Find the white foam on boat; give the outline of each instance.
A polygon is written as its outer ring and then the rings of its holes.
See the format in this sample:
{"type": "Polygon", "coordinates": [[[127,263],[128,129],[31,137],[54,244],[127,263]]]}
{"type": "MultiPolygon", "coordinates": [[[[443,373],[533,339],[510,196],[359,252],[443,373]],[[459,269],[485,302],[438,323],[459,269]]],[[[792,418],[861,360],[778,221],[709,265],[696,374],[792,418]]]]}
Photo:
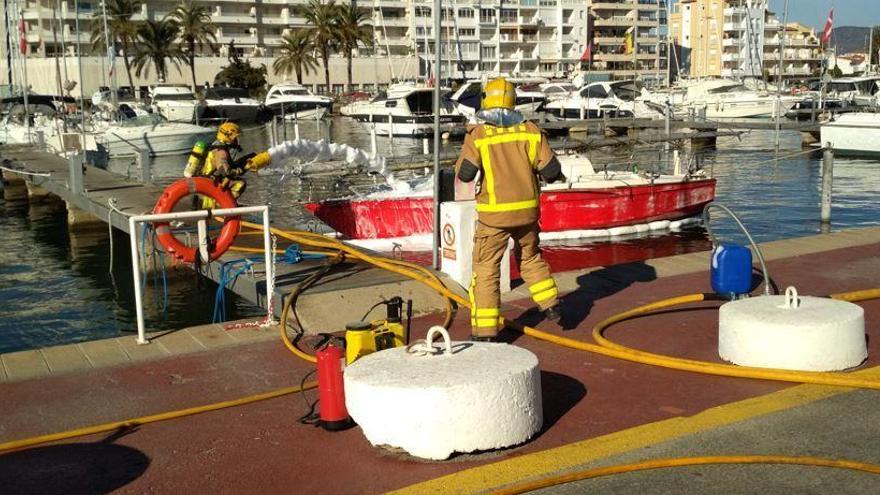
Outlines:
{"type": "MultiPolygon", "coordinates": [[[[540,240],[545,241],[578,240],[610,238],[649,232],[678,231],[687,226],[701,223],[700,217],[691,217],[674,221],[664,220],[630,226],[618,227],[607,229],[591,229],[544,232],[540,232],[540,240]]],[[[402,237],[346,240],[347,243],[370,250],[388,252],[398,249],[405,251],[431,251],[433,242],[433,233],[426,233],[402,237]]]]}

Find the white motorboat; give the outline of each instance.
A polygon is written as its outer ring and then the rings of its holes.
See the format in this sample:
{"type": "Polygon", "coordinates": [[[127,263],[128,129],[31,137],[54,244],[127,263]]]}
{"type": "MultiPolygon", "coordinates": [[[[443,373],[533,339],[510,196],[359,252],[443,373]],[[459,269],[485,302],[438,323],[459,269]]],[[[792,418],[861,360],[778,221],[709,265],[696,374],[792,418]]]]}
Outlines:
{"type": "Polygon", "coordinates": [[[876,75],[867,75],[856,77],[846,77],[833,79],[827,84],[826,91],[826,96],[833,97],[850,101],[857,105],[875,105],[878,101],[877,96],[880,91],[880,76],[876,75]]]}
{"type": "Polygon", "coordinates": [[[254,123],[261,117],[262,104],[249,96],[247,90],[238,88],[214,87],[206,90],[205,97],[205,108],[201,120],[222,122],[229,121],[240,123],[254,123]]]}
{"type": "Polygon", "coordinates": [[[271,87],[265,98],[264,105],[276,115],[283,115],[285,119],[291,120],[298,119],[319,119],[330,113],[333,101],[330,97],[316,95],[303,86],[295,83],[283,82],[271,87]]]}
{"type": "Polygon", "coordinates": [[[153,111],[161,115],[171,122],[177,122],[190,123],[197,122],[201,119],[205,106],[203,102],[199,101],[188,86],[182,85],[158,85],[150,89],[151,105],[153,111]]]}
{"type": "Polygon", "coordinates": [[[709,79],[685,82],[683,86],[666,91],[651,93],[644,89],[638,100],[655,108],[662,113],[668,102],[675,116],[685,116],[691,112],[705,112],[705,117],[710,119],[733,118],[772,117],[778,112],[785,113],[800,99],[786,94],[781,96],[765,91],[750,89],[741,82],[727,79],[709,79]]]}
{"type": "MultiPolygon", "coordinates": [[[[515,109],[527,118],[534,118],[541,109],[547,98],[538,85],[546,79],[531,79],[509,78],[507,80],[515,85],[516,95],[515,109]]],[[[471,80],[462,85],[450,98],[454,105],[457,113],[466,117],[470,120],[474,120],[476,112],[480,109],[482,96],[482,82],[478,80],[471,80]]]]}
{"type": "MultiPolygon", "coordinates": [[[[387,91],[383,91],[368,101],[357,101],[345,106],[343,114],[355,119],[369,129],[375,128],[377,135],[413,136],[433,135],[434,125],[433,98],[435,88],[411,83],[391,85],[387,91]]],[[[464,118],[454,112],[453,104],[446,98],[441,98],[440,115],[441,132],[451,131],[455,126],[464,122],[464,118]]]]}
{"type": "Polygon", "coordinates": [[[840,115],[833,119],[822,124],[820,128],[820,143],[830,143],[835,153],[859,155],[875,155],[880,154],[880,113],[866,112],[853,112],[840,115]]]}
{"type": "Polygon", "coordinates": [[[662,116],[654,107],[636,99],[642,87],[638,81],[629,80],[625,81],[603,81],[590,83],[579,90],[563,98],[559,98],[548,102],[544,105],[545,112],[561,119],[577,119],[611,117],[656,118],[662,116]]]}
{"type": "Polygon", "coordinates": [[[119,105],[116,114],[116,120],[94,120],[90,132],[94,137],[95,143],[106,149],[111,157],[130,156],[136,155],[141,150],[146,150],[153,156],[188,154],[195,142],[200,140],[210,143],[213,139],[215,133],[214,129],[188,123],[169,122],[161,115],[149,112],[130,104],[124,103],[119,105]]]}

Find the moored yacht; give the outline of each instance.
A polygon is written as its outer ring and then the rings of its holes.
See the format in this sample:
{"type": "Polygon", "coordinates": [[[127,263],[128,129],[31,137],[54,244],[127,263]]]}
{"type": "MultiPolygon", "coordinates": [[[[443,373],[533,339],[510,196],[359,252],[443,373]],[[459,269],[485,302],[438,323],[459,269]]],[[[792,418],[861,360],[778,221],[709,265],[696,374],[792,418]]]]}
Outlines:
{"type": "Polygon", "coordinates": [[[276,115],[283,116],[287,119],[319,119],[330,113],[333,102],[332,98],[324,96],[315,95],[305,87],[299,84],[287,82],[283,82],[274,85],[269,89],[263,104],[276,115]]]}
{"type": "Polygon", "coordinates": [[[561,119],[577,119],[611,117],[655,118],[660,116],[659,112],[649,105],[637,100],[641,86],[639,82],[630,80],[628,81],[604,81],[590,83],[579,90],[564,97],[556,99],[545,104],[544,108],[547,113],[561,119]]]}
{"type": "Polygon", "coordinates": [[[214,87],[206,90],[205,95],[205,108],[202,119],[208,121],[232,121],[238,123],[252,123],[257,121],[261,114],[262,106],[260,102],[250,97],[247,90],[238,88],[214,87]]]}
{"type": "MultiPolygon", "coordinates": [[[[377,135],[412,136],[433,135],[434,123],[433,100],[434,88],[412,83],[390,85],[387,91],[383,91],[368,101],[358,101],[345,106],[342,113],[356,120],[370,129],[375,128],[377,135]]],[[[440,113],[441,132],[449,131],[465,121],[462,116],[455,114],[453,106],[447,98],[441,98],[440,113]]]]}
{"type": "Polygon", "coordinates": [[[638,99],[662,112],[668,102],[675,116],[684,116],[693,111],[705,111],[705,116],[710,119],[731,118],[771,117],[778,112],[783,114],[797,102],[798,98],[786,95],[781,96],[770,92],[751,89],[741,82],[727,79],[706,79],[708,80],[687,81],[682,86],[666,91],[651,93],[644,89],[638,99]]]}
{"type": "Polygon", "coordinates": [[[158,113],[171,122],[182,122],[187,123],[198,122],[201,118],[204,111],[204,103],[198,100],[189,87],[184,85],[169,85],[161,84],[151,88],[150,96],[151,106],[154,112],[158,113]]]}
{"type": "Polygon", "coordinates": [[[96,144],[101,146],[109,152],[111,157],[130,156],[138,154],[140,150],[147,150],[152,156],[181,155],[190,151],[196,141],[211,142],[215,133],[213,129],[188,123],[167,121],[163,116],[150,112],[133,104],[120,103],[112,119],[93,119],[91,129],[88,129],[96,144]]]}

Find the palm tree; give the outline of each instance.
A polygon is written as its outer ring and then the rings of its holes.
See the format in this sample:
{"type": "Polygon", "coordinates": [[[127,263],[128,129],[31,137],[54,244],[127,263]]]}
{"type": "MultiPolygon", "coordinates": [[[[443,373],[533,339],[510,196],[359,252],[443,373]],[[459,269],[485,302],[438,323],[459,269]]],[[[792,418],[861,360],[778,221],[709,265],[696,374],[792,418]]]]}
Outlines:
{"type": "MultiPolygon", "coordinates": [[[[134,88],[129,58],[134,41],[137,36],[138,23],[132,20],[133,16],[140,12],[140,3],[133,0],[104,0],[106,4],[107,26],[110,38],[114,44],[118,43],[121,48],[129,85],[132,89],[134,88]]],[[[91,27],[91,42],[94,50],[106,52],[104,34],[103,9],[98,9],[93,16],[91,27]]]]}
{"type": "Polygon", "coordinates": [[[206,48],[213,54],[216,50],[216,36],[214,32],[214,26],[210,14],[206,8],[193,5],[192,1],[188,0],[184,3],[179,4],[169,16],[178,25],[182,51],[185,55],[190,68],[193,86],[195,92],[196,82],[194,65],[196,48],[203,52],[206,48]]]}
{"type": "Polygon", "coordinates": [[[325,83],[328,91],[330,90],[329,73],[329,61],[330,51],[337,49],[339,36],[338,29],[338,5],[335,4],[335,0],[330,0],[325,5],[318,0],[310,0],[303,13],[306,23],[310,25],[308,32],[313,45],[318,49],[324,67],[325,83]]]}
{"type": "Polygon", "coordinates": [[[302,84],[302,76],[304,71],[307,74],[316,69],[316,60],[314,56],[314,47],[311,42],[308,30],[298,30],[286,34],[282,37],[280,48],[281,54],[273,63],[273,70],[275,74],[283,74],[287,75],[294,71],[296,75],[297,83],[302,84]]]}
{"type": "Polygon", "coordinates": [[[368,10],[357,8],[353,3],[346,5],[340,5],[338,15],[338,28],[339,46],[347,61],[347,80],[346,91],[350,90],[352,83],[352,63],[353,53],[361,44],[370,48],[373,44],[373,35],[372,28],[366,24],[370,17],[368,10]]]}
{"type": "Polygon", "coordinates": [[[149,20],[140,26],[137,33],[137,40],[136,49],[133,59],[136,75],[148,77],[150,64],[154,67],[160,81],[167,81],[167,62],[170,61],[179,72],[179,63],[186,58],[176,42],[180,34],[177,24],[167,16],[159,21],[149,20]]]}

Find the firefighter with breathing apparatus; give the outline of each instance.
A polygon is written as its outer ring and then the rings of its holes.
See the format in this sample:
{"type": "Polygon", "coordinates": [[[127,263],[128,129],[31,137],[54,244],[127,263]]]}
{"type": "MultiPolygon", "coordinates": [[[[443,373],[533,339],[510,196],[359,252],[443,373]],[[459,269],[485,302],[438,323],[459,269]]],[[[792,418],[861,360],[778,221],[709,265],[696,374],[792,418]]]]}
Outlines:
{"type": "MultiPolygon", "coordinates": [[[[219,126],[215,141],[209,146],[205,146],[204,142],[200,141],[195,144],[188,160],[184,173],[184,177],[194,177],[199,176],[211,178],[225,189],[229,190],[233,197],[237,199],[244,193],[247,183],[242,177],[245,172],[250,171],[255,172],[271,163],[269,152],[253,153],[236,159],[235,154],[240,151],[239,138],[241,134],[241,129],[236,123],[226,122],[219,126]]],[[[214,207],[214,201],[209,198],[202,198],[202,208],[208,209],[214,207]]]]}
{"type": "Polygon", "coordinates": [[[565,180],[560,164],[541,129],[514,110],[516,96],[514,86],[502,77],[485,83],[482,95],[481,109],[476,116],[483,122],[469,127],[460,156],[455,165],[456,176],[465,183],[478,179],[476,198],[478,220],[474,237],[473,274],[469,292],[471,307],[472,341],[495,341],[499,330],[500,306],[500,264],[510,238],[514,240],[516,253],[521,266],[520,271],[534,301],[547,318],[558,323],[562,317],[558,301],[558,290],[538,247],[540,178],[547,182],[565,180]]]}

